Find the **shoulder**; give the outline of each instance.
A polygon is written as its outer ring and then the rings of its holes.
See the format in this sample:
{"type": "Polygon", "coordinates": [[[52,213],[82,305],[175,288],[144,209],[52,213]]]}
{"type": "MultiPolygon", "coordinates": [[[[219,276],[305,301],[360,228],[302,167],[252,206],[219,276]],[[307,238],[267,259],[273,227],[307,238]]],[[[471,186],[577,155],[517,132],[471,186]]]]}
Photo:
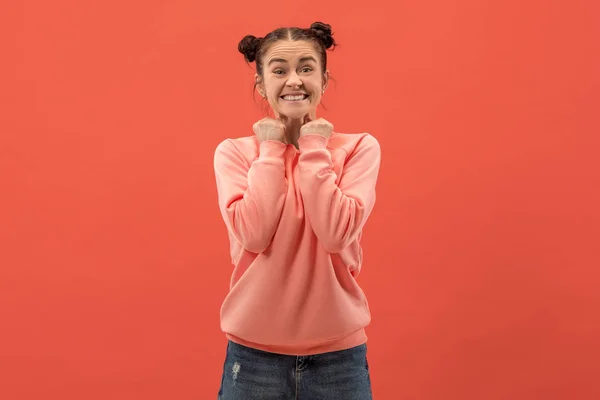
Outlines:
{"type": "Polygon", "coordinates": [[[222,159],[228,159],[230,160],[235,159],[241,161],[245,160],[248,164],[258,156],[258,145],[255,136],[245,136],[247,137],[229,138],[223,140],[216,146],[214,154],[215,162],[217,162],[222,159]]]}
{"type": "Polygon", "coordinates": [[[328,148],[332,149],[340,149],[345,151],[349,155],[359,152],[363,152],[364,151],[372,153],[381,154],[381,149],[380,144],[376,137],[370,133],[363,132],[361,133],[346,133],[334,132],[331,136],[328,143],[328,148]]]}
{"type": "Polygon", "coordinates": [[[256,136],[244,136],[246,137],[231,138],[227,138],[221,141],[217,146],[215,152],[228,152],[235,151],[239,152],[243,154],[256,151],[258,147],[257,145],[256,136]]]}

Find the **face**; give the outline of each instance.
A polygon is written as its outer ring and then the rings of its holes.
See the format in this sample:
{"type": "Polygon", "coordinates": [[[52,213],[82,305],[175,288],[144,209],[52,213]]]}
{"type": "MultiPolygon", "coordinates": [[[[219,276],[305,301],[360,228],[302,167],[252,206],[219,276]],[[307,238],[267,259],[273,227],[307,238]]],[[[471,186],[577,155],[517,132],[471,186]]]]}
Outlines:
{"type": "Polygon", "coordinates": [[[263,77],[256,76],[258,84],[257,88],[260,94],[265,95],[277,118],[281,115],[291,119],[300,119],[309,114],[312,118],[316,118],[316,109],[321,99],[322,93],[327,83],[327,74],[322,71],[319,54],[312,43],[307,41],[293,41],[281,40],[272,44],[263,58],[263,77]]]}

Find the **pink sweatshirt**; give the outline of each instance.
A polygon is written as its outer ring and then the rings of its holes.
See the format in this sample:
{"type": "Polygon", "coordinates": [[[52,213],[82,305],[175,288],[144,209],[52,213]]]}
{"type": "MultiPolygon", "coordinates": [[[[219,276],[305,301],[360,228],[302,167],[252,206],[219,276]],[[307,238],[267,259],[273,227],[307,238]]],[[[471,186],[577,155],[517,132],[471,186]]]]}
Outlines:
{"type": "Polygon", "coordinates": [[[365,327],[371,322],[367,298],[355,280],[362,267],[362,250],[360,243],[363,228],[374,206],[381,155],[378,141],[369,134],[343,134],[334,132],[329,139],[317,134],[310,134],[299,138],[299,149],[271,139],[260,144],[255,136],[223,140],[215,150],[214,161],[219,207],[229,233],[231,259],[234,266],[229,292],[221,307],[221,328],[228,339],[243,345],[266,351],[294,355],[305,355],[346,349],[366,342],[365,327]]]}

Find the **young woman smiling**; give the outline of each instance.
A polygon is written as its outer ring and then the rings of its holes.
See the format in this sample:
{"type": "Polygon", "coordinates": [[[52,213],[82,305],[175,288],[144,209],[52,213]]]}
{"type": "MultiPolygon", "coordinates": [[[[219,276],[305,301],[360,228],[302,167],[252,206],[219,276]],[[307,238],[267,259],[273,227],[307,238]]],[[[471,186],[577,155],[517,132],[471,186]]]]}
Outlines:
{"type": "Polygon", "coordinates": [[[261,39],[248,34],[237,46],[247,61],[256,64],[255,88],[269,104],[274,116],[264,118],[253,125],[254,135],[225,139],[215,150],[214,161],[219,208],[228,231],[233,270],[229,292],[221,307],[221,327],[228,339],[219,399],[286,399],[367,400],[372,398],[365,329],[371,318],[367,300],[356,280],[362,266],[362,230],[374,206],[381,155],[379,143],[370,133],[335,133],[332,123],[315,115],[328,83],[327,50],[335,45],[330,26],[316,21],[307,29],[292,27],[278,28],[261,39]]]}

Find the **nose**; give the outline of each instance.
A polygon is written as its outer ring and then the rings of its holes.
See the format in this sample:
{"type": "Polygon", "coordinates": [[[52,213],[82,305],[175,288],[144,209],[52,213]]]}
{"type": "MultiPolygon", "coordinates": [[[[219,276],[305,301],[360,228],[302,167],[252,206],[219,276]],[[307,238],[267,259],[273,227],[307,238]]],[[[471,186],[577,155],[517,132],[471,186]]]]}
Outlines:
{"type": "Polygon", "coordinates": [[[288,79],[286,83],[287,86],[298,87],[302,85],[302,82],[298,74],[295,71],[290,73],[288,79]]]}

